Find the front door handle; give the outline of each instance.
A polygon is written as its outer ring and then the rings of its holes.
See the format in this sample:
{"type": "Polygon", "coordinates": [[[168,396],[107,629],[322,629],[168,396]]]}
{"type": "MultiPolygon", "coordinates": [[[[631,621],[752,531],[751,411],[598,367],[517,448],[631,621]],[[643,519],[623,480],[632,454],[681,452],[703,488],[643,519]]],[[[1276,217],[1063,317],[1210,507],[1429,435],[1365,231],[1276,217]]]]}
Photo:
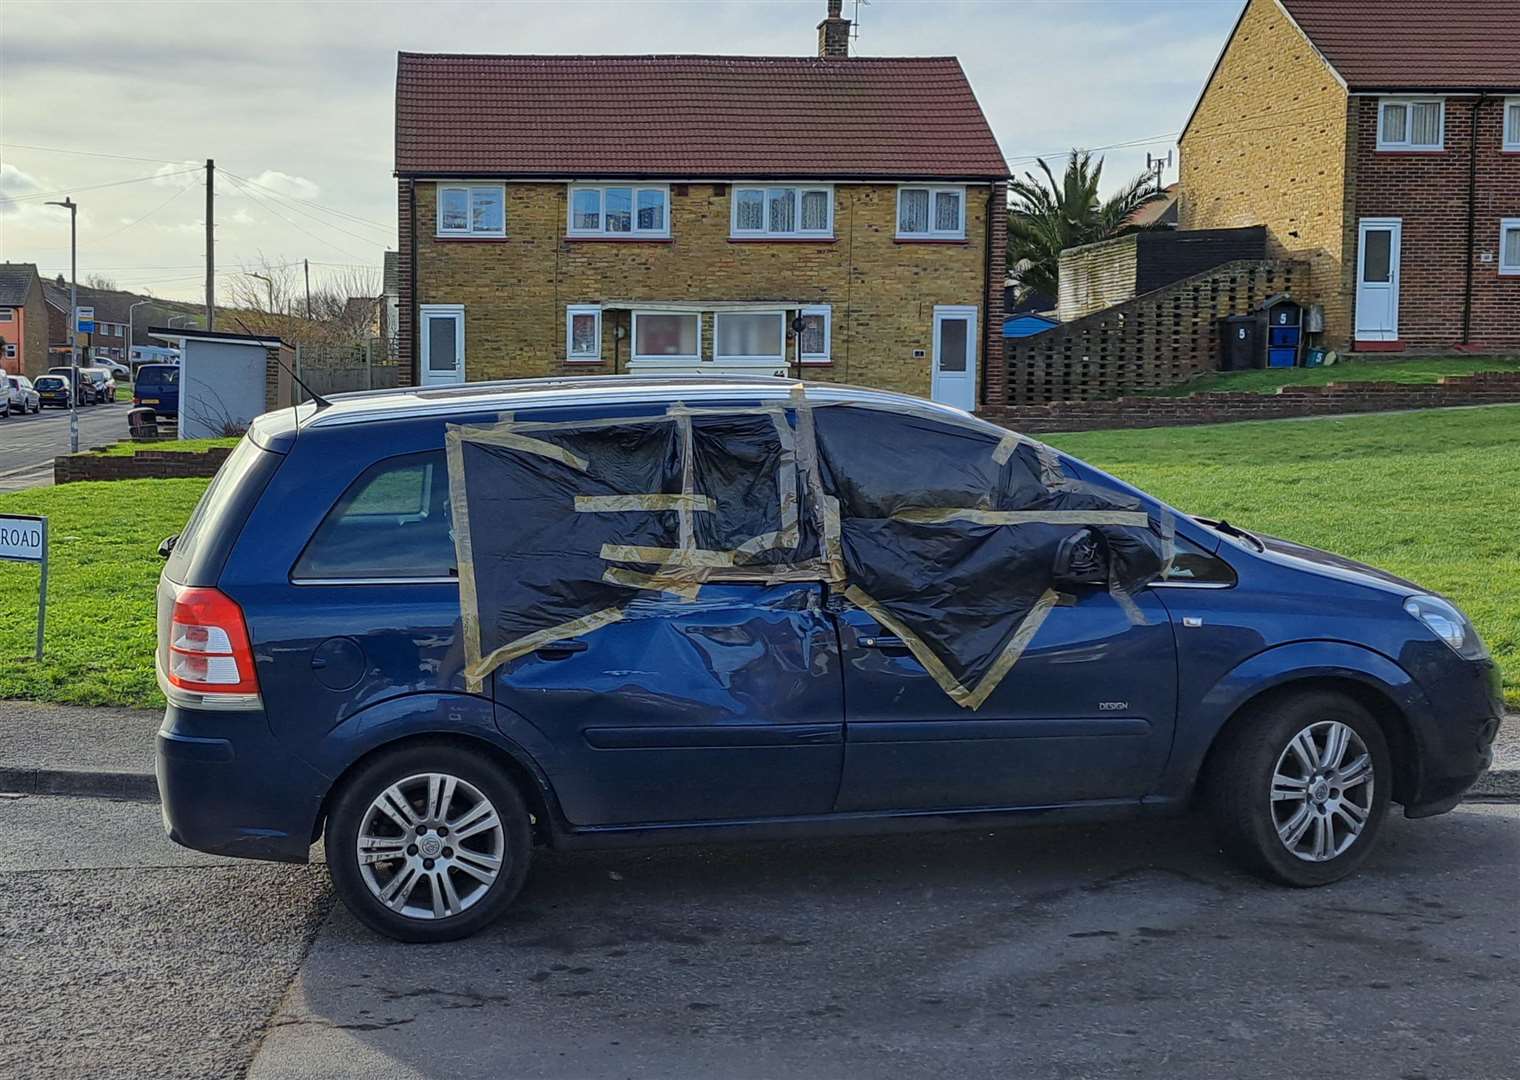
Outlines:
{"type": "Polygon", "coordinates": [[[908,645],[900,638],[893,635],[877,635],[875,636],[865,636],[858,639],[861,646],[887,652],[909,652],[908,645]]]}
{"type": "Polygon", "coordinates": [[[546,644],[535,651],[539,658],[549,660],[564,659],[573,654],[586,651],[588,647],[585,641],[575,639],[567,639],[546,644]]]}

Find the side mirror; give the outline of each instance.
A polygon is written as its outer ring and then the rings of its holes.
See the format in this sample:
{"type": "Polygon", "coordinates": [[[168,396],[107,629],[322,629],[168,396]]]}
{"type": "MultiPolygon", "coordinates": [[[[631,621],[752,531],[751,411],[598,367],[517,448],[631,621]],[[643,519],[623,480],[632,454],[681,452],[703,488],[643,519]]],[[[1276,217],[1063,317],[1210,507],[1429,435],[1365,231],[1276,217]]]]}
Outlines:
{"type": "Polygon", "coordinates": [[[160,544],[157,549],[157,553],[160,558],[166,560],[170,557],[179,538],[179,534],[174,534],[165,538],[160,544]]]}
{"type": "Polygon", "coordinates": [[[1057,550],[1053,568],[1054,584],[1061,588],[1106,586],[1109,576],[1108,556],[1103,542],[1097,533],[1088,528],[1075,533],[1063,540],[1057,550]]]}

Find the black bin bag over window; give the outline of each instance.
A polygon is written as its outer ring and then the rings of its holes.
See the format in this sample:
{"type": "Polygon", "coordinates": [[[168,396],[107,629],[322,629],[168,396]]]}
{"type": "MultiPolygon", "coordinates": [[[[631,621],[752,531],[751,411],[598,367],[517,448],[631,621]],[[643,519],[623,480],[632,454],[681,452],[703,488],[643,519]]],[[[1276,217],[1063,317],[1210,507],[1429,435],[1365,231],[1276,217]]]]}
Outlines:
{"type": "Polygon", "coordinates": [[[468,676],[477,687],[494,666],[557,639],[588,633],[621,617],[628,604],[651,588],[693,599],[708,580],[823,580],[899,635],[952,700],[974,710],[1013,667],[1057,599],[1053,577],[1058,550],[1069,537],[1090,528],[1109,557],[1109,590],[1139,618],[1127,595],[1159,575],[1170,556],[1170,520],[1131,497],[1066,476],[1057,454],[1040,444],[972,420],[936,417],[929,406],[813,405],[798,389],[787,402],[743,408],[670,407],[666,416],[449,428],[450,491],[459,561],[468,676]]]}

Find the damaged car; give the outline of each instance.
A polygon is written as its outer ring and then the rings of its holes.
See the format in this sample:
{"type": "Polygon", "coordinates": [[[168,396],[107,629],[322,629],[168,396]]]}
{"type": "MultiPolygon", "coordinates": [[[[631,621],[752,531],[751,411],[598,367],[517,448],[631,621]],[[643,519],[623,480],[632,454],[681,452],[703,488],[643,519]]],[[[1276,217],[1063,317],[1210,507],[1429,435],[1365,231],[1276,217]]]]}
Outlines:
{"type": "Polygon", "coordinates": [[[1368,857],[1392,803],[1414,818],[1448,811],[1489,765],[1501,705],[1498,670],[1468,619],[1448,601],[1366,565],[1184,513],[1046,445],[948,407],[885,392],[764,377],[596,377],[348,394],[262,415],[227,460],[181,534],[167,541],[158,595],[158,681],[169,703],[157,745],[157,777],[168,835],[186,846],[226,855],[303,862],[320,838],[338,894],[370,928],[406,941],[445,941],[478,931],[510,906],[536,849],[1105,819],[1204,808],[1226,849],[1250,870],[1292,887],[1339,881],[1368,857]]]}

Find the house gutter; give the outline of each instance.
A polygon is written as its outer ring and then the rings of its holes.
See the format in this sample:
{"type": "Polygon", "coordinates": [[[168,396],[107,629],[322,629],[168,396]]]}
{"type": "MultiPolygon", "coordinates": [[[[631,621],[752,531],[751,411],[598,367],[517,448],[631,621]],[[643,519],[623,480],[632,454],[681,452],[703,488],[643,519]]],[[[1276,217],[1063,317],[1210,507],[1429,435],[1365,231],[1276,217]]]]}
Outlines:
{"type": "Polygon", "coordinates": [[[420,326],[418,315],[419,276],[417,230],[416,219],[416,182],[409,179],[408,187],[409,222],[410,276],[410,290],[408,318],[411,325],[410,362],[413,370],[411,374],[416,384],[420,384],[419,339],[420,326]]]}
{"type": "MultiPolygon", "coordinates": [[[[979,410],[985,402],[992,329],[990,314],[992,291],[991,269],[992,223],[997,187],[994,183],[989,190],[988,204],[984,214],[984,235],[983,274],[985,283],[982,324],[984,324],[975,407],[979,410]]],[[[995,330],[1000,336],[1003,330],[1000,324],[995,330]]],[[[1003,288],[1001,281],[997,287],[1003,288]]],[[[933,346],[931,341],[931,355],[933,346]]]]}
{"type": "Polygon", "coordinates": [[[1475,207],[1477,164],[1476,158],[1478,145],[1477,133],[1480,109],[1488,95],[1480,93],[1474,100],[1471,113],[1468,173],[1465,260],[1465,279],[1461,344],[1465,347],[1470,345],[1474,276],[1473,262],[1475,254],[1475,207]]]}

